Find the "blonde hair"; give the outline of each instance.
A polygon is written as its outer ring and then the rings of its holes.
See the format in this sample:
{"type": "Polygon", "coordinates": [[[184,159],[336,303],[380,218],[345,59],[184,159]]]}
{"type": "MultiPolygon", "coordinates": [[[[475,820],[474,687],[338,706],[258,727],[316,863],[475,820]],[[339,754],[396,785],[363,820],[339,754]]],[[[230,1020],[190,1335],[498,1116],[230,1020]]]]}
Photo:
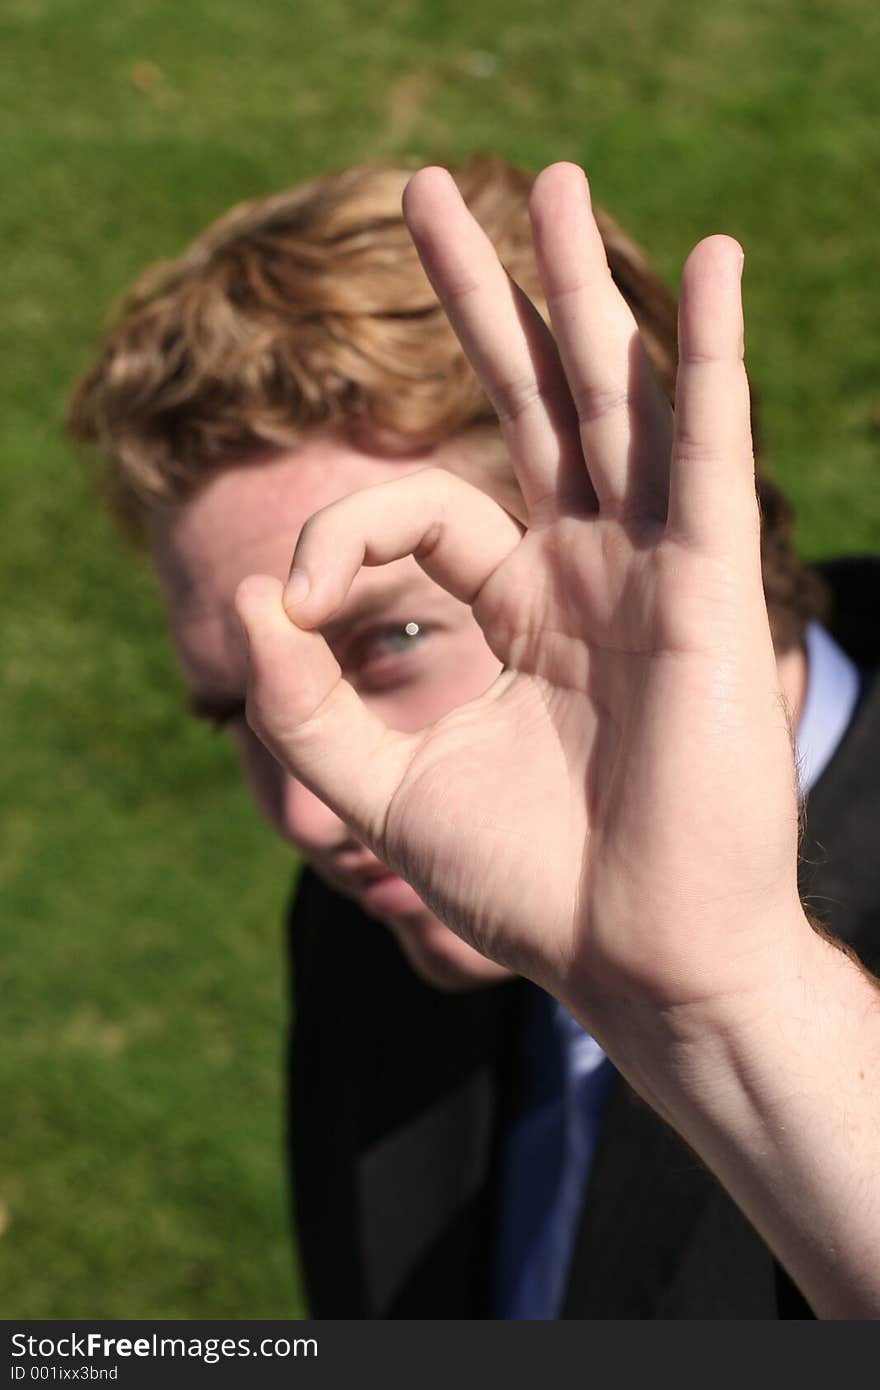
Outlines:
{"type": "MultiPolygon", "coordinates": [[[[240,458],[293,444],[306,432],[330,425],[414,447],[432,446],[464,430],[495,427],[495,417],[429,285],[402,219],[399,202],[410,172],[399,168],[364,166],[314,179],[296,189],[236,206],[205,231],[179,259],[148,268],[122,299],[96,361],[78,381],[69,407],[68,428],[75,438],[98,444],[109,464],[112,503],[129,520],[158,505],[181,503],[212,473],[240,458]]],[[[478,158],[453,171],[465,199],[496,246],[504,265],[544,311],[525,211],[532,176],[500,160],[478,158]]],[[[612,219],[600,213],[602,229],[619,282],[632,301],[657,372],[671,396],[673,390],[675,302],[612,219]]]]}
{"type": "MultiPolygon", "coordinates": [[[[473,479],[518,512],[518,494],[491,408],[427,281],[403,221],[399,202],[411,170],[370,164],[319,177],[292,190],[241,204],[212,224],[178,259],[148,268],[120,301],[95,361],[75,384],[66,426],[76,439],[98,445],[107,465],[104,490],[115,513],[136,533],[152,510],[181,505],[218,470],[293,445],[307,433],[334,427],[389,450],[427,448],[468,432],[478,432],[480,448],[461,452],[481,474],[473,479]]],[[[532,252],[527,205],[533,176],[501,159],[476,158],[450,171],[511,275],[546,313],[532,252]]],[[[677,341],[675,300],[639,249],[606,212],[596,210],[612,276],[633,310],[651,364],[670,401],[674,403],[677,341]]],[[[780,493],[762,478],[760,486],[767,536],[765,578],[769,602],[793,614],[799,634],[809,586],[790,546],[791,513],[780,493]]]]}

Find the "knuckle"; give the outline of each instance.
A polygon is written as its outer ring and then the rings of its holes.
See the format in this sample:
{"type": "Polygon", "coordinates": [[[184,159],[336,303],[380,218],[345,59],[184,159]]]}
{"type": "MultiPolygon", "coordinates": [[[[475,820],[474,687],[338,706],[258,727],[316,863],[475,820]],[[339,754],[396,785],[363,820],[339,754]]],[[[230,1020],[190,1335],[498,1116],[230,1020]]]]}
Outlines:
{"type": "Polygon", "coordinates": [[[738,341],[725,346],[708,343],[689,343],[680,345],[679,358],[679,371],[706,367],[713,368],[725,368],[743,363],[744,357],[744,342],[741,336],[738,341]]]}
{"type": "Polygon", "coordinates": [[[249,685],[245,703],[245,718],[248,726],[259,739],[262,735],[263,723],[260,714],[258,699],[252,685],[249,685]]]}
{"type": "Polygon", "coordinates": [[[507,425],[513,424],[524,414],[541,401],[542,395],[540,384],[532,375],[518,378],[513,378],[498,384],[493,390],[492,397],[494,407],[501,423],[507,425]]]}
{"type": "Polygon", "coordinates": [[[629,413],[634,405],[629,391],[625,387],[605,386],[594,383],[583,383],[573,388],[572,393],[579,420],[582,425],[593,424],[616,414],[629,413]]]}
{"type": "Polygon", "coordinates": [[[296,551],[304,550],[311,545],[320,527],[324,524],[323,520],[327,508],[308,516],[301,525],[296,542],[296,551]]]}
{"type": "Polygon", "coordinates": [[[554,309],[562,308],[570,299],[579,300],[589,292],[587,281],[580,273],[574,273],[569,277],[564,275],[558,267],[548,298],[554,309]]]}
{"type": "Polygon", "coordinates": [[[676,463],[680,466],[688,468],[705,468],[718,462],[720,458],[720,452],[716,442],[708,439],[687,436],[676,439],[674,454],[676,463]]]}
{"type": "Polygon", "coordinates": [[[444,285],[442,294],[443,302],[448,305],[453,306],[460,305],[478,293],[481,288],[481,281],[471,276],[462,274],[444,285]]]}
{"type": "Polygon", "coordinates": [[[680,367],[708,366],[715,366],[728,360],[728,355],[711,346],[692,344],[680,349],[680,367]]]}

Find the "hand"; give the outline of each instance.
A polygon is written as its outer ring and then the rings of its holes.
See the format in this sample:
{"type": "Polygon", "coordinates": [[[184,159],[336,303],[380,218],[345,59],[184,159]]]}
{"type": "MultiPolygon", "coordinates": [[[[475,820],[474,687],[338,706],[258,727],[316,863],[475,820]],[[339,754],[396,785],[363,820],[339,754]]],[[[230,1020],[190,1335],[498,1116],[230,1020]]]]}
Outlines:
{"type": "Polygon", "coordinates": [[[429,470],[347,497],[314,517],[299,536],[288,587],[258,576],[241,585],[237,604],[250,644],[249,720],[279,760],[329,804],[385,862],[410,880],[433,910],[480,950],[554,991],[631,1072],[642,1067],[632,1050],[644,1016],[670,1018],[743,1003],[786,965],[786,923],[803,930],[796,885],[797,804],[790,729],[779,689],[763,594],[739,285],[743,253],[728,237],[708,237],[687,258],[681,288],[677,401],[674,419],[648,367],[632,316],[611,280],[582,171],[560,164],[538,176],[531,203],[535,250],[554,335],[503,269],[445,171],[425,169],[407,187],[404,212],[427,272],[497,412],[528,511],[525,529],[480,492],[443,471],[429,470]],[[382,564],[411,553],[436,581],[469,603],[504,671],[487,693],[415,735],[389,731],[361,705],[317,629],[337,610],[361,565],[382,564]]]}

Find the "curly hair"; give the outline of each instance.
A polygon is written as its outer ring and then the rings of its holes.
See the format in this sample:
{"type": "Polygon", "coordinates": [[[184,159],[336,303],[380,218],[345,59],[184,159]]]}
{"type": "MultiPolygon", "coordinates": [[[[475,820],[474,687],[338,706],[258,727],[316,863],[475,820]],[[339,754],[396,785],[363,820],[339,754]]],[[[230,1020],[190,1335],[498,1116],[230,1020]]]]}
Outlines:
{"type": "MultiPolygon", "coordinates": [[[[516,482],[503,454],[494,414],[429,284],[401,216],[401,195],[411,170],[367,164],[317,178],[291,190],[236,206],[203,232],[178,259],[148,268],[121,299],[96,358],[74,387],[66,424],[73,438],[98,446],[105,461],[105,494],[116,515],[137,535],[150,511],[181,505],[220,469],[291,446],[311,431],[332,427],[390,450],[428,448],[464,432],[478,432],[477,481],[517,511],[516,482]]],[[[506,268],[546,315],[532,249],[527,206],[533,176],[498,158],[477,158],[451,169],[465,200],[493,242],[506,268]]],[[[765,589],[777,650],[786,651],[801,639],[805,622],[823,611],[824,592],[817,578],[799,564],[792,544],[793,511],[780,491],[759,471],[765,589]]],[[[666,395],[674,405],[677,352],[677,304],[644,255],[607,213],[595,210],[613,278],[632,309],[649,359],[666,395]]]]}

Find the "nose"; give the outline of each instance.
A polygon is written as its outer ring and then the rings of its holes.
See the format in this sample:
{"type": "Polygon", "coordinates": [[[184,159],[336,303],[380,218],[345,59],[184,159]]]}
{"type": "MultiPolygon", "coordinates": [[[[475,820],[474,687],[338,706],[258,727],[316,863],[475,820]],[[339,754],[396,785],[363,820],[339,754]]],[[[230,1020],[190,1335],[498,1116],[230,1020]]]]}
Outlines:
{"type": "Polygon", "coordinates": [[[279,813],[282,823],[280,828],[284,837],[297,845],[306,855],[339,849],[352,838],[348,829],[335,813],[307,788],[291,777],[285,774],[280,798],[279,813]]]}

